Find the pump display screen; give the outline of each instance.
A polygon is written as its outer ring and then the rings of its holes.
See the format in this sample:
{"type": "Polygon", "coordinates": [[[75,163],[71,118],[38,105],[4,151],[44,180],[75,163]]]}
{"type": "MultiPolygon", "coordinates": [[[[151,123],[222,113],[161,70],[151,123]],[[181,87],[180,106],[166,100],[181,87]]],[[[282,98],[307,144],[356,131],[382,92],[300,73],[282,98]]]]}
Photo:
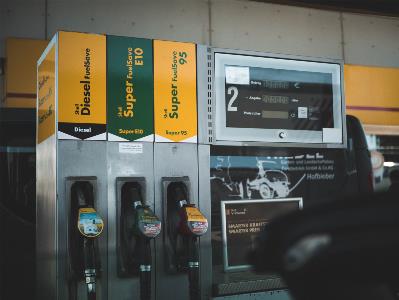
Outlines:
{"type": "Polygon", "coordinates": [[[342,106],[340,68],[339,64],[265,57],[250,56],[234,54],[216,53],[215,58],[216,125],[216,140],[246,141],[288,142],[313,143],[342,143],[342,119],[342,106]]]}
{"type": "Polygon", "coordinates": [[[331,74],[316,72],[310,72],[253,67],[225,66],[226,123],[227,127],[242,128],[281,129],[306,130],[320,130],[333,127],[333,101],[332,78],[331,74]]]}

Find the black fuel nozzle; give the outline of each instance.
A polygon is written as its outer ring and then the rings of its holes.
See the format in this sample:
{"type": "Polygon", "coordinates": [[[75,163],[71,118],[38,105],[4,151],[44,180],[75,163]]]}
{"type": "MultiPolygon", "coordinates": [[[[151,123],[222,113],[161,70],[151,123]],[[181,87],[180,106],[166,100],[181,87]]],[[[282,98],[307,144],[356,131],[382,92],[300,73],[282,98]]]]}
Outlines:
{"type": "Polygon", "coordinates": [[[187,251],[187,261],[189,285],[190,300],[200,300],[199,268],[200,264],[199,258],[198,237],[206,234],[208,227],[208,221],[198,208],[193,204],[189,204],[184,198],[178,202],[180,207],[179,213],[180,217],[179,232],[183,237],[183,242],[187,251]]]}
{"type": "Polygon", "coordinates": [[[128,193],[134,210],[134,223],[133,234],[136,239],[136,245],[134,251],[134,259],[138,262],[140,278],[140,298],[143,300],[151,300],[151,272],[152,264],[151,245],[150,241],[160,234],[161,230],[161,222],[148,205],[143,204],[141,200],[142,198],[140,190],[137,186],[131,186],[128,193]]]}
{"type": "Polygon", "coordinates": [[[180,211],[179,209],[180,219],[179,230],[180,234],[187,236],[198,237],[203,235],[207,232],[208,226],[208,221],[198,208],[193,204],[186,203],[188,201],[184,199],[179,201],[180,211]]]}
{"type": "Polygon", "coordinates": [[[96,262],[95,239],[100,236],[104,227],[104,223],[102,219],[93,207],[88,204],[84,191],[79,188],[76,191],[79,206],[78,217],[78,229],[83,239],[83,253],[84,275],[87,287],[88,299],[92,300],[96,299],[96,278],[97,274],[96,269],[96,262]]]}
{"type": "Polygon", "coordinates": [[[95,256],[94,241],[91,239],[86,239],[85,237],[84,242],[83,250],[84,252],[84,270],[85,280],[87,287],[88,294],[90,299],[91,295],[96,294],[96,271],[95,256]]]}
{"type": "Polygon", "coordinates": [[[136,212],[136,231],[139,236],[138,245],[139,249],[138,250],[140,274],[140,292],[142,300],[151,300],[151,273],[152,261],[150,240],[158,236],[161,230],[161,222],[158,218],[148,206],[144,205],[141,202],[137,201],[134,203],[136,212]]]}

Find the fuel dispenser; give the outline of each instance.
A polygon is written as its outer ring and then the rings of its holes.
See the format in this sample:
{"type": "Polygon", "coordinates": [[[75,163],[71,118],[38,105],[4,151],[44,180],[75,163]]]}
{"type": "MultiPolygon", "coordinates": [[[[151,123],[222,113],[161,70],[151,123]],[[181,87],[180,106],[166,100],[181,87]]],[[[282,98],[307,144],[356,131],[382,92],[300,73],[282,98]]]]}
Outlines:
{"type": "Polygon", "coordinates": [[[65,32],[60,32],[54,37],[38,62],[37,221],[38,287],[38,298],[65,300],[72,294],[78,300],[97,295],[101,300],[110,299],[207,299],[284,288],[284,284],[277,278],[253,277],[240,248],[252,243],[264,221],[261,207],[266,207],[271,198],[287,199],[292,197],[318,200],[317,190],[337,190],[338,154],[346,148],[345,108],[342,86],[342,62],[237,50],[221,49],[189,43],[65,32]],[[82,97],[90,89],[90,101],[82,97]],[[161,222],[164,227],[162,238],[156,238],[161,232],[161,222]],[[87,282],[83,290],[82,279],[87,282]]]}
{"type": "Polygon", "coordinates": [[[98,246],[97,239],[101,234],[104,228],[104,222],[97,212],[94,207],[94,196],[93,185],[88,181],[75,181],[71,187],[69,234],[69,247],[71,279],[70,285],[71,285],[69,296],[72,298],[77,298],[76,284],[83,279],[87,286],[87,300],[96,300],[96,279],[100,274],[101,265],[98,254],[98,246]]]}

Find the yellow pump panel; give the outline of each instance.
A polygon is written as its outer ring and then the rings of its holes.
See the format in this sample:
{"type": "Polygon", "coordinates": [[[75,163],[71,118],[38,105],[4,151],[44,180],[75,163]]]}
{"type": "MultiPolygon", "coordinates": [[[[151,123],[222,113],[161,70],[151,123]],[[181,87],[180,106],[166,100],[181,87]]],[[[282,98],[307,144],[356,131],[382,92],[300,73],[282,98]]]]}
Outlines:
{"type": "Polygon", "coordinates": [[[6,60],[5,83],[5,103],[3,103],[3,107],[30,108],[36,107],[36,71],[37,61],[49,42],[45,40],[26,39],[20,38],[8,38],[6,41],[6,60]]]}

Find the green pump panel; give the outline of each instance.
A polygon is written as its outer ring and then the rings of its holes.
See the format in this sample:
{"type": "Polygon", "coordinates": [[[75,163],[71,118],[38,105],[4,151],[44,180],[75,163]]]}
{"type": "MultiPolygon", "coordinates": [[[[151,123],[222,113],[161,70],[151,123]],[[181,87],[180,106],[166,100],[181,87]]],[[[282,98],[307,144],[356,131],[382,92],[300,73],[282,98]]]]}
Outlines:
{"type": "Polygon", "coordinates": [[[107,111],[108,141],[145,141],[152,142],[154,138],[153,113],[154,102],[153,98],[153,57],[152,40],[147,39],[113,36],[107,36],[107,111]]]}

